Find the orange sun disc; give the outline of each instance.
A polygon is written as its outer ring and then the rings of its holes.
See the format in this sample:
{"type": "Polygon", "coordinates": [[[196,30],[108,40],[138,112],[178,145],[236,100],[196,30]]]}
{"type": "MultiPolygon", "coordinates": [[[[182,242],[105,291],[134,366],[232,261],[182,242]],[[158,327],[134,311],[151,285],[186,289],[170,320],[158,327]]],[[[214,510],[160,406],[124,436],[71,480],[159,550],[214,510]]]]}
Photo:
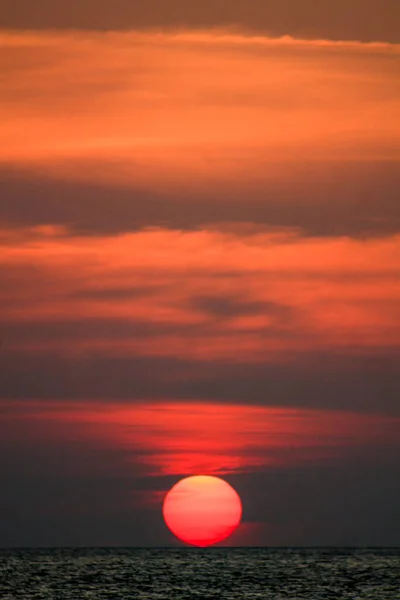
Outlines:
{"type": "Polygon", "coordinates": [[[167,526],[177,538],[186,543],[201,547],[205,547],[221,541],[230,536],[240,523],[242,512],[242,504],[237,492],[225,481],[217,477],[211,476],[192,476],[180,480],[166,495],[163,506],[163,515],[167,526]]]}

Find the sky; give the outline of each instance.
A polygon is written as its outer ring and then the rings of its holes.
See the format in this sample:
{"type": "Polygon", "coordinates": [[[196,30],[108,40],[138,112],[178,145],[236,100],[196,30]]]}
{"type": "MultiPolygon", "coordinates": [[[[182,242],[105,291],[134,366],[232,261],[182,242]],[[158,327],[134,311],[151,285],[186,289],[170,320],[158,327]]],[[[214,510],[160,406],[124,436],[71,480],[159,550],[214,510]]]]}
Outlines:
{"type": "Polygon", "coordinates": [[[111,3],[4,0],[0,20],[0,56],[2,75],[0,102],[0,477],[0,546],[179,546],[162,520],[162,502],[168,490],[184,476],[202,474],[221,476],[237,490],[243,503],[243,521],[226,546],[400,545],[400,410],[400,78],[400,8],[398,0],[338,0],[206,1],[195,4],[181,0],[115,1],[111,3]]]}

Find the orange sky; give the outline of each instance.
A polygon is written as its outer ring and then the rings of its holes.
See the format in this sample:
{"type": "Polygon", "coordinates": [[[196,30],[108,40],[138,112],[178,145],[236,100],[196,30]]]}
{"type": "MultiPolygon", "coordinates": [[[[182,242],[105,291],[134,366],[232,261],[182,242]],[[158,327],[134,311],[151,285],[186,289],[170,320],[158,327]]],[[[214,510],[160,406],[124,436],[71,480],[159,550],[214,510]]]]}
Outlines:
{"type": "Polygon", "coordinates": [[[1,265],[14,274],[14,279],[0,294],[5,322],[14,323],[20,333],[2,339],[6,349],[65,355],[143,355],[247,362],[292,360],[294,355],[319,349],[366,354],[381,348],[398,348],[399,339],[400,263],[400,239],[397,235],[364,239],[306,237],[295,231],[221,232],[206,229],[196,232],[161,229],[149,229],[134,233],[108,237],[79,237],[62,230],[45,228],[3,231],[1,265]],[[24,292],[27,276],[36,279],[40,273],[40,285],[31,288],[28,298],[24,292]],[[119,327],[125,323],[133,329],[131,336],[119,327]],[[61,322],[66,325],[65,335],[56,334],[61,322]]]}
{"type": "Polygon", "coordinates": [[[73,177],[112,180],[120,185],[141,181],[144,185],[158,187],[176,181],[190,186],[198,185],[198,177],[233,179],[246,177],[250,171],[258,178],[272,162],[312,159],[323,160],[393,160],[399,158],[399,79],[400,50],[398,45],[295,40],[290,38],[272,39],[259,36],[218,32],[189,32],[176,33],[2,33],[0,46],[5,57],[5,78],[0,110],[4,125],[1,135],[1,159],[61,173],[73,177]]]}

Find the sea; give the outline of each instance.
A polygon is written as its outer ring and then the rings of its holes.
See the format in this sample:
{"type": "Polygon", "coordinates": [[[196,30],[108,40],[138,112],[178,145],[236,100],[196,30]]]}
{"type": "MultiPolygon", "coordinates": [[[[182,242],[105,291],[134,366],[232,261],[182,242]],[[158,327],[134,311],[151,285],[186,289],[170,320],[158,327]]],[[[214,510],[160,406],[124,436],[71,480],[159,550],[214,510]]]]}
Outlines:
{"type": "Polygon", "coordinates": [[[0,550],[0,600],[7,600],[195,600],[260,600],[400,600],[400,549],[366,548],[361,549],[337,548],[300,549],[292,548],[214,548],[205,549],[189,548],[131,548],[27,549],[0,550]]]}

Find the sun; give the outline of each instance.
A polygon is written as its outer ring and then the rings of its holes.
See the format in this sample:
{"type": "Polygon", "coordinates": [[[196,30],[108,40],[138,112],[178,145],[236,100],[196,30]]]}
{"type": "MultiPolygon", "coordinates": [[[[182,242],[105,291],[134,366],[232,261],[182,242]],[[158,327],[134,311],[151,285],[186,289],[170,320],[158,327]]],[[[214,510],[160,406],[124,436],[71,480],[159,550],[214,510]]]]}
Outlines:
{"type": "Polygon", "coordinates": [[[242,505],[239,495],[227,482],[220,478],[212,476],[192,476],[183,479],[173,486],[166,496],[163,505],[163,515],[167,526],[176,537],[185,543],[200,547],[207,547],[223,540],[230,536],[240,523],[242,512],[242,505]]]}

